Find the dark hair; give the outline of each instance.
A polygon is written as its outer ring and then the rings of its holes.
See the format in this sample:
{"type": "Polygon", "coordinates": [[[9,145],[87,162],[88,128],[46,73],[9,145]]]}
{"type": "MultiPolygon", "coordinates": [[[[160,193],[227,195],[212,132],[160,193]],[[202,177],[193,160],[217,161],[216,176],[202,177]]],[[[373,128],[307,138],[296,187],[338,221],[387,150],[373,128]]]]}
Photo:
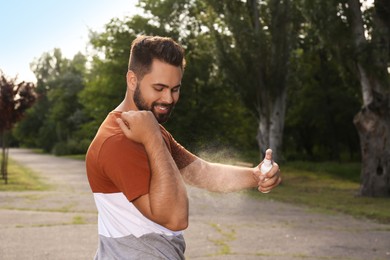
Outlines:
{"type": "Polygon", "coordinates": [[[129,61],[128,69],[133,71],[139,79],[142,79],[144,75],[150,72],[153,59],[157,59],[161,61],[165,62],[171,65],[179,67],[184,71],[185,66],[184,49],[180,45],[170,38],[166,37],[154,36],[139,36],[132,42],[129,61]]]}

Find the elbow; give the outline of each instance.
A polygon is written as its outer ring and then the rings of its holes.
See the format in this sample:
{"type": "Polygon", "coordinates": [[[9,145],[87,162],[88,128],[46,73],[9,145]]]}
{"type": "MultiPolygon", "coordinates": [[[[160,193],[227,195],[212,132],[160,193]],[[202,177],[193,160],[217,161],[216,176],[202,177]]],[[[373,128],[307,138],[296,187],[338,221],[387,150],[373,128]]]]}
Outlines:
{"type": "Polygon", "coordinates": [[[184,217],[171,219],[171,221],[170,221],[164,225],[163,226],[170,230],[175,231],[180,231],[184,230],[188,227],[189,223],[188,216],[186,216],[184,217]]]}

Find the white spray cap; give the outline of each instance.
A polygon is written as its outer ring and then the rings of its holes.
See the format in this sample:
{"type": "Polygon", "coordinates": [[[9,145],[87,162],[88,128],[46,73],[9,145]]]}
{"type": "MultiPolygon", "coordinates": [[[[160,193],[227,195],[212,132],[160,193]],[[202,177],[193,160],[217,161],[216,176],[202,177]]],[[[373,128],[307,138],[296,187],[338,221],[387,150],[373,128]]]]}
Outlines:
{"type": "Polygon", "coordinates": [[[265,159],[270,160],[272,160],[272,149],[267,149],[265,153],[265,159]]]}

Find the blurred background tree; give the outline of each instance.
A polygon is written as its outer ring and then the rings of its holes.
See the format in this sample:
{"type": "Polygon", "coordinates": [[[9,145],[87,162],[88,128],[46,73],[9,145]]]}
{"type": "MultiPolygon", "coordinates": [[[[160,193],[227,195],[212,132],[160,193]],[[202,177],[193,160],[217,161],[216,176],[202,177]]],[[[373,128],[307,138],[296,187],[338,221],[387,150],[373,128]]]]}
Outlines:
{"type": "MultiPolygon", "coordinates": [[[[351,93],[359,91],[358,103],[362,107],[353,119],[360,141],[360,147],[362,159],[361,186],[360,194],[366,196],[381,196],[390,197],[390,143],[387,139],[390,135],[389,63],[390,53],[390,2],[385,0],[374,0],[374,6],[363,6],[359,0],[334,0],[332,1],[304,1],[303,9],[309,23],[316,33],[319,45],[324,47],[323,53],[328,53],[323,57],[337,64],[336,72],[340,78],[345,79],[350,91],[343,88],[338,91],[341,97],[343,90],[351,93]]],[[[325,74],[328,80],[332,75],[325,74]]],[[[342,127],[340,123],[333,127],[342,127]]],[[[348,100],[351,96],[345,96],[348,100]]]]}
{"type": "Polygon", "coordinates": [[[32,83],[23,82],[17,83],[17,78],[12,79],[5,76],[0,69],[0,134],[2,151],[1,162],[1,176],[7,185],[8,179],[8,174],[7,170],[8,160],[8,132],[12,129],[16,122],[20,121],[23,117],[27,109],[33,105],[36,99],[36,96],[34,90],[34,84],[32,83]]]}
{"type": "Polygon", "coordinates": [[[46,152],[50,152],[59,155],[63,154],[84,153],[89,144],[82,131],[82,125],[90,120],[86,115],[83,105],[79,102],[78,97],[79,93],[84,87],[84,77],[86,70],[86,58],[80,53],[74,56],[72,60],[67,59],[62,56],[61,50],[55,49],[51,52],[45,53],[37,60],[33,63],[32,67],[37,79],[36,91],[38,95],[38,104],[28,111],[26,120],[22,121],[14,131],[14,135],[21,146],[41,148],[46,152]]]}

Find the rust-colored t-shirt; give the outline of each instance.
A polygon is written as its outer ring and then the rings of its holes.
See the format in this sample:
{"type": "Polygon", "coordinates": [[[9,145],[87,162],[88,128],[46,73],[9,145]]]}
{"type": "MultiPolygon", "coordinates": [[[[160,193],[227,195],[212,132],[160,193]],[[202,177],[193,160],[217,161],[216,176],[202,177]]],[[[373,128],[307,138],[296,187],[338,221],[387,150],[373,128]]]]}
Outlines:
{"type": "MultiPolygon", "coordinates": [[[[150,172],[148,157],[143,145],[130,140],[123,134],[116,120],[120,116],[121,112],[114,111],[110,113],[100,127],[88,150],[86,158],[87,175],[91,188],[94,193],[115,193],[122,192],[130,202],[131,201],[149,192],[150,172]]],[[[161,126],[161,132],[171,154],[179,169],[183,168],[195,160],[197,157],[188,151],[174,140],[167,130],[161,126]]]]}

